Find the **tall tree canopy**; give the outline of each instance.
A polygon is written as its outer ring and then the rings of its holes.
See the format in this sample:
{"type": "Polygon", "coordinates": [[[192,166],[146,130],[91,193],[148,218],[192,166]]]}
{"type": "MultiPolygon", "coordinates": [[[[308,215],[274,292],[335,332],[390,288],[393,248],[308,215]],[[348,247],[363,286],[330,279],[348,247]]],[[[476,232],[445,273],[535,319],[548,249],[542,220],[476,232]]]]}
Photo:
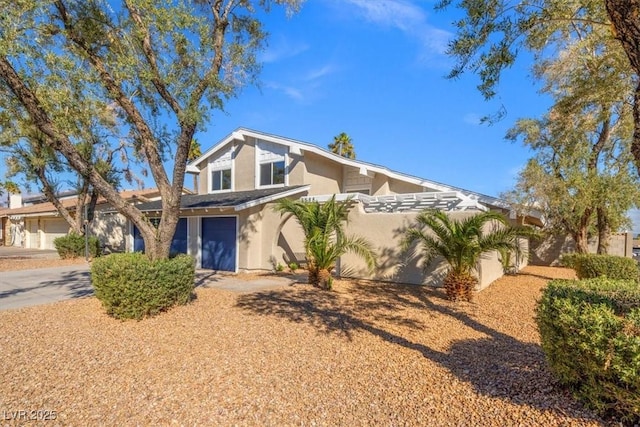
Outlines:
{"type": "Polygon", "coordinates": [[[637,187],[637,172],[633,171],[630,150],[633,132],[632,106],[636,78],[619,43],[608,35],[610,30],[600,25],[588,25],[573,27],[571,36],[557,38],[556,49],[553,56],[538,55],[533,74],[542,82],[542,91],[554,100],[546,116],[540,119],[520,119],[506,137],[514,140],[520,139],[534,151],[535,157],[520,174],[516,190],[509,196],[513,199],[533,204],[543,211],[550,226],[569,233],[574,238],[578,252],[587,252],[587,235],[591,227],[597,228],[599,236],[599,252],[605,252],[609,234],[624,223],[627,210],[636,203],[640,194],[637,187]]]}
{"type": "Polygon", "coordinates": [[[334,141],[328,145],[329,150],[338,155],[351,159],[355,159],[356,155],[352,140],[350,136],[347,133],[343,132],[338,135],[334,137],[334,141]]]}
{"type": "MultiPolygon", "coordinates": [[[[640,167],[640,68],[640,0],[579,0],[575,1],[555,0],[532,1],[488,0],[464,1],[455,3],[466,15],[455,23],[458,29],[456,37],[450,44],[449,53],[458,60],[449,77],[456,77],[465,71],[470,71],[479,75],[481,81],[478,88],[487,99],[495,95],[502,71],[514,63],[519,50],[526,49],[533,53],[537,61],[552,59],[568,44],[596,39],[602,44],[609,46],[606,54],[624,58],[628,73],[634,73],[633,108],[634,129],[631,150],[636,166],[640,167]]],[[[441,0],[436,8],[448,8],[454,0],[441,0]]]]}
{"type": "Polygon", "coordinates": [[[254,82],[260,69],[255,55],[263,46],[266,35],[257,16],[259,10],[269,10],[273,4],[284,5],[294,11],[302,0],[200,0],[184,1],[138,0],[109,1],[105,0],[35,2],[28,0],[17,0],[4,4],[0,23],[0,111],[30,118],[34,127],[41,133],[44,144],[62,155],[66,161],[120,212],[128,217],[140,230],[148,254],[153,258],[167,258],[178,217],[186,165],[195,132],[203,128],[213,109],[221,109],[228,98],[236,95],[243,85],[254,82]],[[119,118],[118,139],[125,140],[132,153],[146,163],[162,197],[162,213],[158,228],[154,227],[138,209],[121,198],[114,187],[80,151],[71,120],[75,116],[86,117],[111,108],[119,118]],[[173,169],[169,175],[162,164],[170,155],[173,160],[173,169]]]}

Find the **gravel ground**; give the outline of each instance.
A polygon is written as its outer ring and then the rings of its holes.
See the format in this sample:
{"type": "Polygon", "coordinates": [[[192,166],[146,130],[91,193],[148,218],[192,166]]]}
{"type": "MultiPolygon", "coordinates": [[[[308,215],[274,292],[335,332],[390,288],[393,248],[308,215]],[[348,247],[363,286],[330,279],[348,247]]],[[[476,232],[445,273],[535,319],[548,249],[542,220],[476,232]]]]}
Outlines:
{"type": "Polygon", "coordinates": [[[61,260],[63,259],[25,257],[17,256],[12,256],[8,257],[0,257],[0,272],[5,271],[13,271],[40,268],[56,267],[70,265],[83,264],[87,263],[84,258],[78,258],[61,260]]]}
{"type": "MultiPolygon", "coordinates": [[[[603,425],[601,421],[559,388],[547,371],[533,319],[534,309],[540,290],[551,277],[573,277],[572,269],[528,267],[522,275],[505,277],[478,294],[474,303],[453,304],[445,300],[440,290],[366,282],[337,281],[335,292],[322,292],[303,284],[276,290],[239,294],[215,289],[197,288],[197,299],[160,316],[138,322],[119,322],[105,315],[95,297],[0,313],[0,414],[6,418],[17,411],[56,411],[56,420],[42,425],[128,425],[251,425],[270,426],[293,425],[345,425],[514,426],[603,425]]],[[[13,423],[0,418],[0,425],[13,423]]]]}

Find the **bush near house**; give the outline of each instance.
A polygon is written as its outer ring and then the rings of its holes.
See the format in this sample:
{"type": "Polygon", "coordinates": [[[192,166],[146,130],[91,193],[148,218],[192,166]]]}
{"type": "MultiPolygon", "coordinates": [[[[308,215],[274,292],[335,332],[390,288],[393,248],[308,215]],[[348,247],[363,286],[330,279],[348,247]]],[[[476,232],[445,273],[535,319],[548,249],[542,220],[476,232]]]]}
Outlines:
{"type": "Polygon", "coordinates": [[[95,260],[91,267],[91,277],[96,296],[102,303],[108,314],[119,319],[141,319],[145,317],[155,315],[170,308],[175,305],[184,305],[190,301],[194,287],[195,265],[193,258],[187,255],[179,255],[174,258],[151,261],[148,257],[141,253],[127,253],[125,254],[114,254],[95,260]]]}
{"type": "Polygon", "coordinates": [[[569,388],[587,405],[605,416],[613,416],[630,425],[640,422],[640,287],[637,282],[629,280],[613,280],[606,277],[586,280],[557,280],[550,282],[544,291],[537,309],[536,318],[541,338],[541,344],[550,367],[561,383],[569,388]]]}
{"type": "Polygon", "coordinates": [[[638,268],[638,264],[634,259],[620,256],[592,254],[584,254],[570,253],[562,256],[561,261],[561,265],[574,269],[579,279],[586,279],[600,277],[607,277],[611,279],[633,280],[638,281],[640,277],[638,268]]]}
{"type": "MultiPolygon", "coordinates": [[[[85,236],[73,233],[70,234],[54,239],[54,246],[58,253],[61,259],[66,259],[80,257],[85,257],[85,236]]],[[[94,236],[90,236],[88,239],[89,255],[93,258],[100,256],[100,241],[94,236]]]]}

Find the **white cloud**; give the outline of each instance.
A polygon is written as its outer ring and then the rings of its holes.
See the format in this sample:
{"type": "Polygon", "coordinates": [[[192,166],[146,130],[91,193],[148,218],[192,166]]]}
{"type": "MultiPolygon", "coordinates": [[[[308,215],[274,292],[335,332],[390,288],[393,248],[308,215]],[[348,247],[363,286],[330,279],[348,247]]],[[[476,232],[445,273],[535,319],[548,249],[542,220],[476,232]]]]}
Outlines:
{"type": "Polygon", "coordinates": [[[333,64],[326,64],[326,65],[308,72],[305,79],[308,81],[318,80],[319,79],[330,74],[334,73],[337,69],[333,64]]]}
{"type": "Polygon", "coordinates": [[[480,125],[481,123],[481,119],[479,115],[475,113],[468,113],[463,117],[463,121],[468,124],[473,125],[480,125]]]}
{"type": "Polygon", "coordinates": [[[310,48],[306,43],[298,41],[292,41],[283,37],[279,37],[272,42],[268,47],[260,56],[259,61],[265,63],[271,63],[296,56],[310,48]]]}
{"type": "Polygon", "coordinates": [[[412,38],[418,40],[425,50],[420,56],[425,60],[434,55],[443,55],[447,49],[448,41],[453,37],[452,33],[438,28],[428,23],[427,16],[423,9],[412,2],[407,0],[344,0],[359,10],[361,15],[368,21],[382,26],[396,28],[402,31],[412,38]]]}
{"type": "Polygon", "coordinates": [[[267,88],[282,92],[289,97],[297,101],[304,101],[305,97],[300,89],[292,86],[285,85],[275,82],[269,82],[265,84],[267,88]]]}

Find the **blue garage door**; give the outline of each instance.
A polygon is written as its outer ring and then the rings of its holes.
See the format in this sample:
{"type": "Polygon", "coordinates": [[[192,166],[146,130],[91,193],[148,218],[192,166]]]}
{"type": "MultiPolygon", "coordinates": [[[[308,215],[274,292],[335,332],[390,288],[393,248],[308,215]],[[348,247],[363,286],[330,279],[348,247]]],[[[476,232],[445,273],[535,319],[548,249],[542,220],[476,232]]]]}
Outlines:
{"type": "Polygon", "coordinates": [[[236,263],[236,217],[213,217],[211,218],[202,218],[201,228],[202,246],[202,254],[201,267],[204,269],[209,269],[221,271],[235,271],[236,263]]]}
{"type": "MultiPolygon", "coordinates": [[[[187,239],[188,234],[187,229],[187,218],[180,218],[177,224],[170,250],[170,254],[187,253],[188,248],[187,239]]],[[[133,232],[134,238],[134,251],[139,252],[144,252],[144,241],[137,227],[134,226],[133,232]]],[[[157,219],[152,217],[151,221],[160,221],[157,219]]]]}

